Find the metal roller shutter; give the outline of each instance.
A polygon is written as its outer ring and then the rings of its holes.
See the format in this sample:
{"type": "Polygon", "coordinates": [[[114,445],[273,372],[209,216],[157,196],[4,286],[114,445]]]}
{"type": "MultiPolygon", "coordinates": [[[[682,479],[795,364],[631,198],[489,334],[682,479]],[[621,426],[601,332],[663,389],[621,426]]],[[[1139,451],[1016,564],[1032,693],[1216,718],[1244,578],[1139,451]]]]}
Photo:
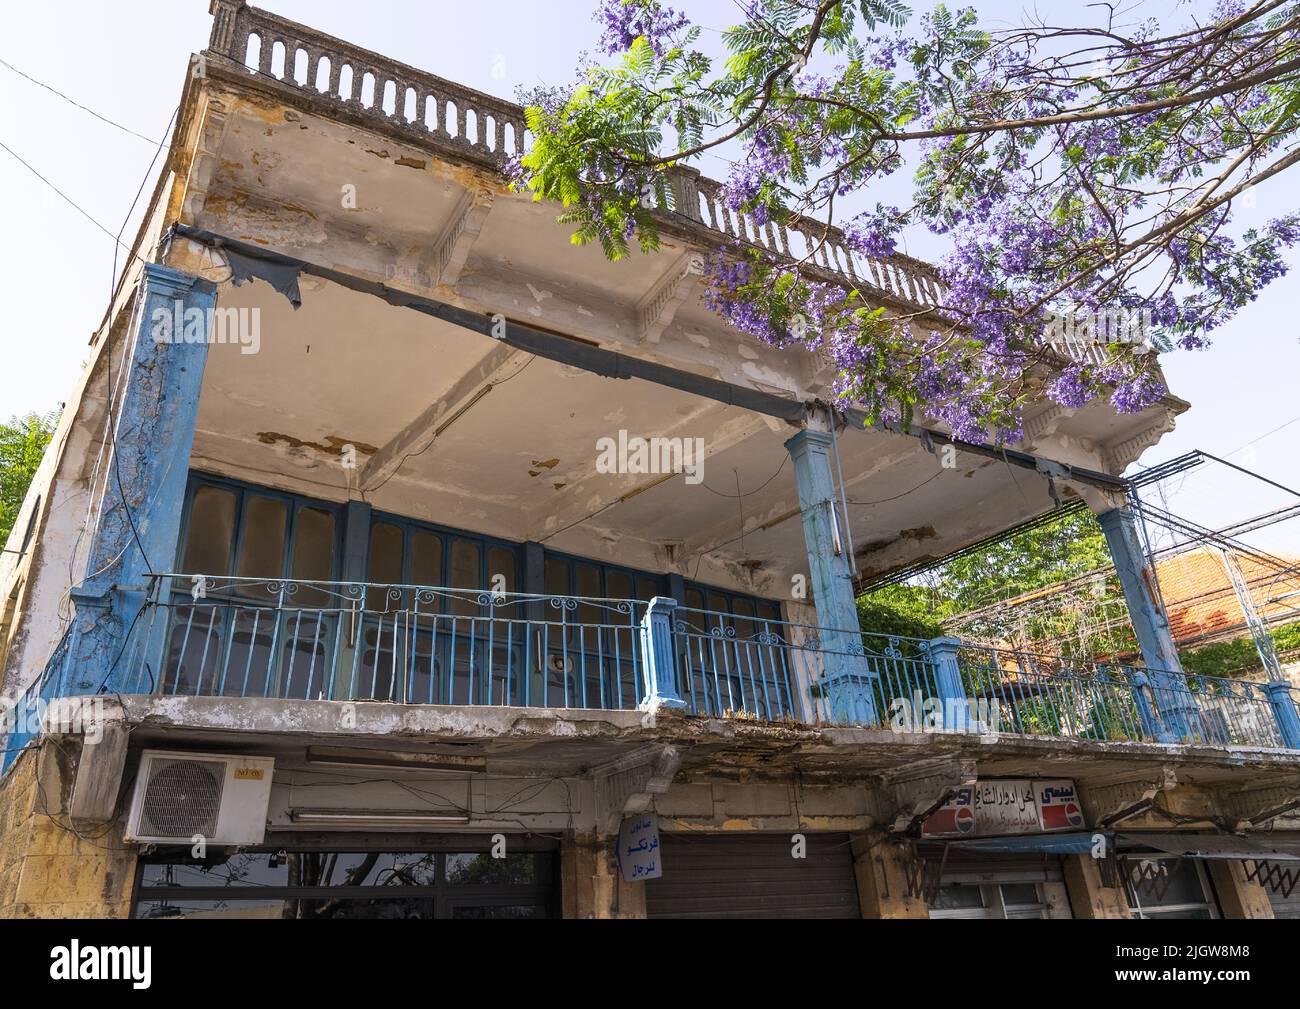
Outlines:
{"type": "Polygon", "coordinates": [[[660,835],[664,877],[646,883],[647,915],[651,918],[855,918],[861,917],[848,834],[806,834],[806,859],[793,859],[790,834],[743,837],[670,834],[660,835]]]}
{"type": "Polygon", "coordinates": [[[1300,885],[1287,898],[1269,888],[1266,887],[1275,918],[1280,919],[1300,919],[1300,885]]]}

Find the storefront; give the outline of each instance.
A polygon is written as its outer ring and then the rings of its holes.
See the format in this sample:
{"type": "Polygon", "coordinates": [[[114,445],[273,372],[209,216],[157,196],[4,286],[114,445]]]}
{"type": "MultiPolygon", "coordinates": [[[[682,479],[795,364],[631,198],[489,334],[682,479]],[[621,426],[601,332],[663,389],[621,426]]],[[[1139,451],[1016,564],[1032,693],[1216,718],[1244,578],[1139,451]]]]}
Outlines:
{"type": "Polygon", "coordinates": [[[367,850],[365,845],[344,841],[332,848],[299,846],[221,854],[197,862],[185,852],[144,856],[138,866],[133,915],[138,918],[403,919],[446,918],[557,918],[556,851],[519,838],[513,846],[507,838],[507,855],[495,859],[489,850],[465,850],[473,845],[452,841],[431,845],[425,850],[400,850],[397,846],[367,850]]]}
{"type": "Polygon", "coordinates": [[[961,789],[924,821],[917,849],[923,892],[931,918],[1011,919],[1016,918],[1071,918],[1065,882],[1063,858],[1089,852],[1094,845],[1092,834],[1082,831],[1084,819],[1073,781],[1062,779],[989,779],[961,789]]]}
{"type": "Polygon", "coordinates": [[[1216,891],[1216,878],[1224,885],[1233,886],[1231,875],[1223,872],[1232,863],[1246,883],[1258,883],[1266,892],[1275,917],[1300,917],[1300,845],[1293,839],[1225,834],[1133,832],[1116,835],[1123,880],[1133,918],[1216,918],[1225,916],[1225,899],[1216,891]]]}
{"type": "Polygon", "coordinates": [[[859,918],[861,914],[849,838],[846,834],[804,834],[802,850],[790,833],[741,837],[706,834],[661,833],[664,876],[646,883],[646,915],[651,918],[859,918]]]}
{"type": "Polygon", "coordinates": [[[1045,852],[1012,853],[972,850],[954,842],[943,851],[939,845],[922,846],[921,855],[939,876],[926,895],[930,919],[997,919],[1070,918],[1071,914],[1064,880],[1062,856],[1045,852]]]}

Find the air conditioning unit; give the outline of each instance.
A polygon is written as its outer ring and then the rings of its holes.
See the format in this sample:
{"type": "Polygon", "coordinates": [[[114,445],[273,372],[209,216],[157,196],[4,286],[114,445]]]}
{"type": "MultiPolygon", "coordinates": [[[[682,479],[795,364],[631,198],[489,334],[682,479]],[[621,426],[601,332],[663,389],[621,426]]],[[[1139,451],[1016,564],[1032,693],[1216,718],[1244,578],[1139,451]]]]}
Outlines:
{"type": "Polygon", "coordinates": [[[197,837],[212,845],[260,844],[265,838],[267,812],[274,765],[274,758],[144,750],[141,759],[125,834],[127,841],[192,845],[197,837]]]}

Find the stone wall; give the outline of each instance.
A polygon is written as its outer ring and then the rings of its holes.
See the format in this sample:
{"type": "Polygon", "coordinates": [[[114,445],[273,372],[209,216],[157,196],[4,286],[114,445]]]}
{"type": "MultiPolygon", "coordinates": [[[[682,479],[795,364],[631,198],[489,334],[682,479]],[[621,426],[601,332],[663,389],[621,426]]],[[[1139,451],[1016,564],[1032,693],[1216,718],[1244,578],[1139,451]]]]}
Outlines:
{"type": "Polygon", "coordinates": [[[122,818],[110,824],[71,824],[64,811],[71,788],[70,753],[49,741],[20,755],[0,787],[0,918],[124,918],[129,915],[136,860],[135,849],[122,843],[122,818]]]}

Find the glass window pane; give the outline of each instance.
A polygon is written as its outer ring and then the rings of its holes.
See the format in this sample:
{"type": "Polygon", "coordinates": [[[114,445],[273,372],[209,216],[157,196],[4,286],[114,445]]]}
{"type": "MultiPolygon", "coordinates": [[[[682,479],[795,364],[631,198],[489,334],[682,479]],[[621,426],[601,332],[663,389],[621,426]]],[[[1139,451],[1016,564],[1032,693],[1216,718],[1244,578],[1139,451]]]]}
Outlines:
{"type": "Polygon", "coordinates": [[[446,878],[450,885],[534,885],[549,882],[546,876],[546,866],[547,856],[531,852],[509,854],[504,858],[493,858],[489,853],[451,853],[446,856],[446,878]]]}
{"type": "Polygon", "coordinates": [[[930,908],[936,910],[967,909],[984,908],[982,889],[977,885],[955,884],[939,886],[930,908]]]}
{"type": "Polygon", "coordinates": [[[490,547],[488,553],[488,571],[489,587],[496,587],[496,575],[504,575],[503,591],[512,593],[518,591],[517,584],[516,556],[514,551],[504,547],[490,547]]]}
{"type": "MultiPolygon", "coordinates": [[[[449,577],[450,587],[471,590],[480,590],[484,588],[481,582],[480,547],[475,543],[463,539],[453,538],[451,544],[449,577]]],[[[479,612],[474,592],[457,594],[451,599],[449,609],[454,614],[468,616],[476,616],[479,612]]]]}
{"type": "Polygon", "coordinates": [[[368,580],[373,583],[384,584],[401,584],[403,580],[403,534],[401,528],[389,523],[376,523],[372,526],[370,542],[368,568],[368,580]]]}
{"type": "Polygon", "coordinates": [[[633,581],[630,574],[620,571],[608,571],[607,576],[607,591],[610,598],[617,599],[633,599],[633,581]]]}
{"type": "Polygon", "coordinates": [[[1037,905],[1041,903],[1037,886],[1032,883],[1010,884],[1003,883],[1001,887],[1001,893],[1004,905],[1009,906],[1016,906],[1037,905]]]}
{"type": "MultiPolygon", "coordinates": [[[[579,597],[592,598],[603,598],[600,569],[590,564],[577,564],[575,568],[576,593],[579,597]]],[[[584,625],[599,625],[602,621],[602,611],[598,605],[585,602],[579,604],[576,614],[577,622],[584,625]]]]}
{"type": "Polygon", "coordinates": [[[751,619],[740,619],[744,617],[752,617],[755,612],[754,604],[751,600],[743,598],[736,598],[733,603],[734,609],[737,619],[734,621],[737,639],[750,639],[757,632],[751,619]]]}
{"type": "Polygon", "coordinates": [[[655,596],[666,595],[668,590],[663,589],[658,579],[643,577],[637,579],[637,598],[646,601],[652,600],[655,596]]]}
{"type": "Polygon", "coordinates": [[[292,575],[295,579],[313,581],[329,581],[334,577],[335,519],[333,514],[325,510],[311,507],[302,507],[297,510],[294,539],[292,575]]]}
{"type": "Polygon", "coordinates": [[[427,531],[413,532],[411,554],[411,580],[413,584],[439,587],[444,584],[443,565],[443,542],[441,536],[427,531]]]}
{"type": "Polygon", "coordinates": [[[192,501],[181,571],[226,576],[230,570],[230,559],[234,535],[236,508],[236,496],[231,490],[207,486],[200,486],[195,489],[192,501]]]}
{"type": "Polygon", "coordinates": [[[708,618],[710,627],[725,626],[730,623],[728,598],[717,592],[709,594],[707,608],[712,611],[708,618]]]}
{"type": "Polygon", "coordinates": [[[547,595],[567,596],[572,594],[569,578],[569,568],[566,562],[557,558],[547,558],[545,562],[545,591],[547,595]]]}
{"type": "Polygon", "coordinates": [[[284,553],[288,512],[286,503],[282,500],[255,495],[251,495],[246,499],[237,574],[242,577],[268,579],[281,578],[284,574],[284,553]]]}

